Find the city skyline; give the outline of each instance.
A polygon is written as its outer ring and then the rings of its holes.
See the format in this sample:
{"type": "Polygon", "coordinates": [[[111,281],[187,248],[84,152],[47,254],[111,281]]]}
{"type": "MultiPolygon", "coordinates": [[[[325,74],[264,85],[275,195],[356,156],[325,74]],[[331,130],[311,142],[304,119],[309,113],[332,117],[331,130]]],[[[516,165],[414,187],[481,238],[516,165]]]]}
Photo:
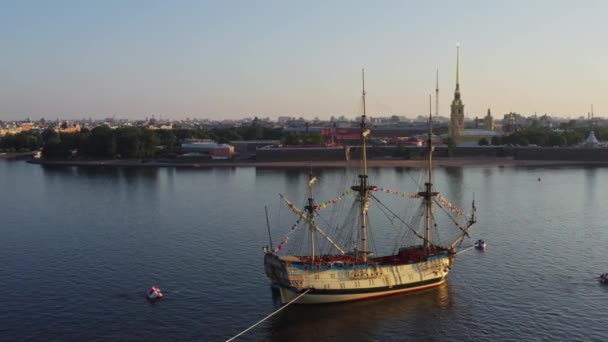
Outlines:
{"type": "Polygon", "coordinates": [[[448,116],[455,86],[456,62],[456,44],[460,42],[460,85],[467,118],[482,117],[489,107],[497,117],[507,112],[572,117],[586,115],[593,103],[596,116],[601,116],[608,109],[608,101],[603,95],[608,69],[601,61],[608,51],[601,43],[608,30],[602,23],[604,13],[608,13],[608,3],[590,0],[573,7],[564,1],[516,1],[490,4],[479,1],[444,2],[437,6],[412,2],[383,1],[374,7],[361,2],[342,1],[308,4],[267,1],[256,3],[243,1],[213,2],[181,1],[178,5],[151,1],[106,1],[102,3],[16,1],[5,5],[0,17],[0,39],[3,43],[3,62],[0,66],[0,120],[27,118],[97,118],[111,116],[133,119],[154,115],[178,119],[187,117],[236,119],[247,117],[301,116],[309,119],[343,115],[348,117],[360,114],[360,68],[366,68],[367,108],[369,115],[395,114],[411,117],[428,112],[428,95],[435,90],[435,71],[439,69],[439,115],[448,116]]]}

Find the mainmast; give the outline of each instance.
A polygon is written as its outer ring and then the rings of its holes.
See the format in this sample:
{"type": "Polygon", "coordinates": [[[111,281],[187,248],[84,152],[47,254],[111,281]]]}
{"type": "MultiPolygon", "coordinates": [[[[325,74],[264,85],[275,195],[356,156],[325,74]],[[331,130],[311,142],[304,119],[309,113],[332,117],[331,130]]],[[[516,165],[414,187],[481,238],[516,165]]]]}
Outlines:
{"type": "Polygon", "coordinates": [[[362,155],[363,165],[362,172],[359,176],[359,185],[352,186],[351,189],[359,193],[360,203],[361,238],[359,251],[363,262],[367,262],[367,257],[369,253],[367,245],[367,212],[369,205],[369,191],[372,187],[368,185],[367,180],[368,177],[367,172],[367,164],[366,143],[367,137],[370,133],[370,131],[367,127],[366,120],[366,106],[365,97],[366,95],[365,88],[364,69],[362,69],[362,80],[363,88],[362,93],[363,113],[361,119],[361,125],[362,155]]]}
{"type": "Polygon", "coordinates": [[[313,190],[313,185],[316,181],[316,177],[313,177],[312,172],[309,174],[308,191],[308,205],[304,206],[307,214],[306,216],[309,228],[310,234],[310,238],[311,256],[313,263],[315,258],[315,234],[316,228],[314,220],[314,203],[313,190]]]}

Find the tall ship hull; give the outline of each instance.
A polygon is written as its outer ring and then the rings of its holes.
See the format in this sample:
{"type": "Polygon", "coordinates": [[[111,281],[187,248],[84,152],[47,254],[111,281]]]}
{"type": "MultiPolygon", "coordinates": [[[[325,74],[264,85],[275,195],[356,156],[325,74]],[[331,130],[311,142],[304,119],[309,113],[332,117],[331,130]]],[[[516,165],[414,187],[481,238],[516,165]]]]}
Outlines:
{"type": "Polygon", "coordinates": [[[446,251],[429,257],[428,260],[414,263],[395,263],[391,264],[377,263],[359,264],[351,263],[347,260],[330,260],[320,261],[314,264],[299,261],[297,257],[290,256],[282,257],[272,253],[267,253],[265,257],[265,268],[267,276],[271,281],[272,285],[280,291],[282,303],[287,303],[293,300],[304,291],[309,291],[296,302],[300,304],[318,304],[342,302],[360,300],[422,290],[433,288],[444,283],[454,259],[450,252],[446,251]]]}

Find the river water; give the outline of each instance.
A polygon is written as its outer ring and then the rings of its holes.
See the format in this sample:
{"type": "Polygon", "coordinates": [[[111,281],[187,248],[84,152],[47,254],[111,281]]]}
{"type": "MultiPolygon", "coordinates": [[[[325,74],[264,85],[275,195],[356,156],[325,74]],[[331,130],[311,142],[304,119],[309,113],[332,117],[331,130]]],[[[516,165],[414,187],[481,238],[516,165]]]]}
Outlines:
{"type": "MultiPolygon", "coordinates": [[[[270,206],[272,233],[277,240],[290,229],[274,223],[279,207],[278,193],[301,199],[305,192],[308,170],[262,170],[251,167],[207,169],[141,168],[46,168],[21,162],[0,161],[0,284],[4,293],[0,298],[0,340],[114,341],[119,340],[148,341],[220,341],[230,338],[279,307],[264,275],[261,248],[268,243],[264,205],[270,206]],[[154,283],[165,289],[166,299],[150,304],[143,295],[154,283]]],[[[608,168],[573,167],[494,167],[437,168],[435,187],[454,203],[468,207],[474,192],[479,218],[472,239],[482,238],[489,242],[486,252],[472,250],[459,256],[445,285],[429,291],[357,302],[319,306],[291,306],[239,338],[244,341],[600,341],[607,340],[608,286],[599,285],[597,275],[608,271],[608,168]]],[[[377,185],[413,192],[418,170],[379,168],[370,170],[370,176],[377,185]]],[[[333,197],[330,188],[344,179],[343,169],[314,171],[319,179],[319,197],[333,197]]]]}

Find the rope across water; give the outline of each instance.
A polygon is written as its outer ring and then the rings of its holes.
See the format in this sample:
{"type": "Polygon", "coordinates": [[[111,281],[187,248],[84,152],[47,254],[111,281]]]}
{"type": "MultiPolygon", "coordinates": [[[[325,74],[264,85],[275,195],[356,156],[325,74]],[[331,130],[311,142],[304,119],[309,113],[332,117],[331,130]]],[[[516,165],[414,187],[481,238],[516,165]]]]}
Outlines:
{"type": "Polygon", "coordinates": [[[290,305],[296,301],[310,291],[310,289],[308,289],[299,295],[297,297],[280,308],[264,318],[248,328],[231,338],[225,341],[228,342],[233,341],[233,340],[247,332],[266,320],[276,314],[290,305]]]}

